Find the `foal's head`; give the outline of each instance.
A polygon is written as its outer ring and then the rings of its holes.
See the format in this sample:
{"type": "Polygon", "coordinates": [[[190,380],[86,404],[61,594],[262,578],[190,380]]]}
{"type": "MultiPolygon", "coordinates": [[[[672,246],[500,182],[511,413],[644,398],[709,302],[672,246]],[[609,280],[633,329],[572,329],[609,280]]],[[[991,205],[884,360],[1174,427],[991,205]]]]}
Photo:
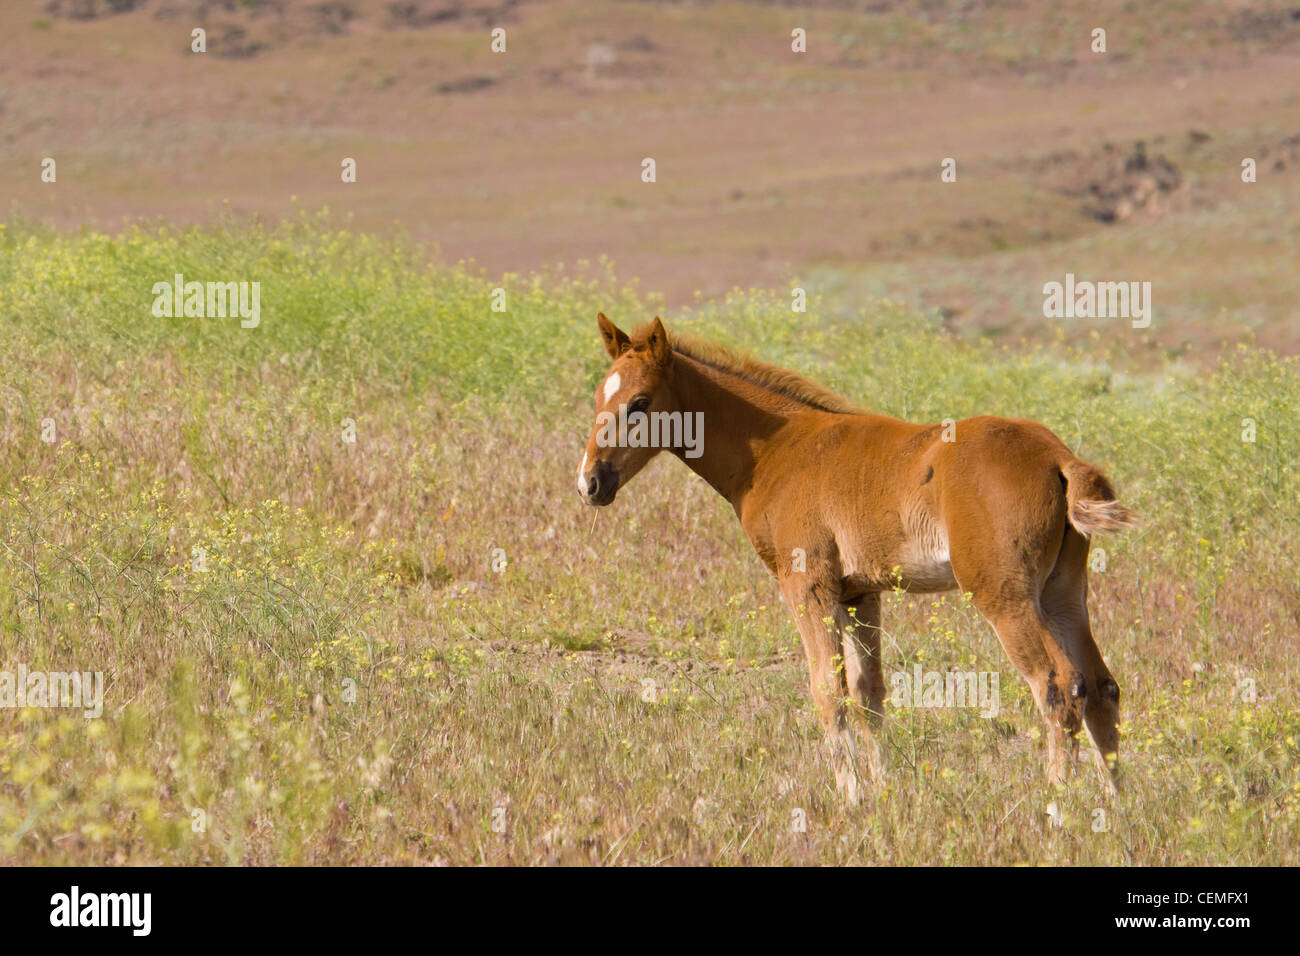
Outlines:
{"type": "Polygon", "coordinates": [[[657,447],[628,447],[623,426],[631,415],[656,411],[672,411],[674,403],[671,386],[672,352],[665,329],[657,316],[650,325],[629,337],[600,312],[598,324],[605,348],[613,363],[595,393],[596,420],[587,443],[577,479],[579,493],[587,504],[604,506],[611,503],[620,487],[628,482],[661,449],[657,447]]]}

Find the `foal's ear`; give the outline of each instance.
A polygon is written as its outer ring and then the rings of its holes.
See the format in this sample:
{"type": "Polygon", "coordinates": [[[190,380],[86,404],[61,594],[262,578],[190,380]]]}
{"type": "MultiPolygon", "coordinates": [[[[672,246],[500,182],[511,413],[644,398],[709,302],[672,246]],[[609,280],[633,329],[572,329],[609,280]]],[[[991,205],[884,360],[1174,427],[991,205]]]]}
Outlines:
{"type": "Polygon", "coordinates": [[[646,345],[653,361],[661,367],[667,364],[671,354],[667,333],[659,317],[656,315],[646,339],[646,345]]]}
{"type": "Polygon", "coordinates": [[[605,316],[603,312],[598,312],[598,325],[606,351],[611,359],[617,359],[626,348],[630,346],[630,339],[628,335],[618,328],[605,316]]]}

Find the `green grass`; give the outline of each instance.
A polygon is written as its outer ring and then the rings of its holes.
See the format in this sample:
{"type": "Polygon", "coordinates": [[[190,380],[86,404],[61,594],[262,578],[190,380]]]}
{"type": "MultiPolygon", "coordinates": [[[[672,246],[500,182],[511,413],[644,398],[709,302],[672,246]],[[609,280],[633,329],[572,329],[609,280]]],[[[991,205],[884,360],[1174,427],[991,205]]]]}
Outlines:
{"type": "Polygon", "coordinates": [[[1142,378],[1112,370],[1128,344],[1121,328],[1079,353],[1060,348],[1018,352],[954,340],[899,303],[873,302],[851,317],[828,310],[811,282],[810,312],[792,315],[785,296],[744,291],[664,320],[789,365],[880,411],[925,421],[985,412],[1041,419],[1108,475],[1147,522],[1136,534],[1098,539],[1107,567],[1090,578],[1094,631],[1123,689],[1125,789],[1109,804],[1087,772],[1058,794],[1044,785],[1034,705],[985,624],[958,597],[887,600],[886,672],[923,665],[1001,672],[1002,715],[987,721],[968,711],[893,711],[885,737],[889,782],[862,807],[847,810],[834,795],[793,626],[725,503],[674,461],[657,461],[604,512],[582,508],[571,488],[604,362],[593,319],[599,308],[626,327],[650,316],[654,304],[596,262],[571,275],[487,277],[466,266],[427,268],[419,249],[337,230],[322,216],[287,225],[58,236],[15,223],[0,229],[0,343],[8,360],[0,390],[0,669],[103,670],[107,682],[102,720],[49,709],[0,709],[0,862],[181,863],[526,862],[1295,864],[1300,861],[1300,719],[1295,666],[1300,375],[1296,362],[1242,347],[1205,375],[1170,365],[1142,378]],[[242,330],[237,319],[154,319],[151,286],[179,271],[188,279],[262,282],[261,326],[242,330]],[[493,287],[507,288],[507,311],[490,310],[493,287]],[[1045,807],[1055,800],[1066,825],[1048,827],[1045,807]],[[1242,442],[1244,418],[1256,422],[1256,441],[1242,442]]]}

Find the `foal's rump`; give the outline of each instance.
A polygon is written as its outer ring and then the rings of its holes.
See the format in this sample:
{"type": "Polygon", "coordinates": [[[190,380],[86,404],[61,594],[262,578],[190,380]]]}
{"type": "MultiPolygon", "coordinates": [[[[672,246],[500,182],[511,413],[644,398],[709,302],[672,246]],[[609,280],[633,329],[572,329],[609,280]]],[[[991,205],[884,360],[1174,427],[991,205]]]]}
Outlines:
{"type": "Polygon", "coordinates": [[[948,477],[956,480],[957,496],[980,499],[978,508],[960,507],[951,510],[970,513],[977,510],[992,518],[995,525],[1042,527],[1040,523],[1064,520],[1084,535],[1107,531],[1119,531],[1137,524],[1137,514],[1118,502],[1111,483],[1097,467],[1075,456],[1050,429],[1038,422],[981,415],[955,423],[956,440],[948,445],[948,477]]]}

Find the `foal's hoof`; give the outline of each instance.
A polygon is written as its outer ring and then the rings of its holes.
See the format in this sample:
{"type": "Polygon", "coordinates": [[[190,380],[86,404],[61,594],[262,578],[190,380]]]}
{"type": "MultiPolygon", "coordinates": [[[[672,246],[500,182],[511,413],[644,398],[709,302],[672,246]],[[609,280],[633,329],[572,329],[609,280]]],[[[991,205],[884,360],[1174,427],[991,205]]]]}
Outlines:
{"type": "Polygon", "coordinates": [[[837,790],[847,805],[857,807],[861,802],[861,783],[856,772],[849,770],[837,773],[837,790]]]}
{"type": "Polygon", "coordinates": [[[1071,736],[1078,733],[1082,729],[1084,712],[1086,706],[1087,684],[1082,675],[1076,671],[1059,677],[1053,670],[1049,675],[1045,698],[1046,708],[1052,720],[1071,736]]]}
{"type": "Polygon", "coordinates": [[[1101,785],[1107,798],[1114,798],[1118,796],[1120,788],[1120,774],[1117,760],[1102,761],[1100,769],[1101,785]]]}

